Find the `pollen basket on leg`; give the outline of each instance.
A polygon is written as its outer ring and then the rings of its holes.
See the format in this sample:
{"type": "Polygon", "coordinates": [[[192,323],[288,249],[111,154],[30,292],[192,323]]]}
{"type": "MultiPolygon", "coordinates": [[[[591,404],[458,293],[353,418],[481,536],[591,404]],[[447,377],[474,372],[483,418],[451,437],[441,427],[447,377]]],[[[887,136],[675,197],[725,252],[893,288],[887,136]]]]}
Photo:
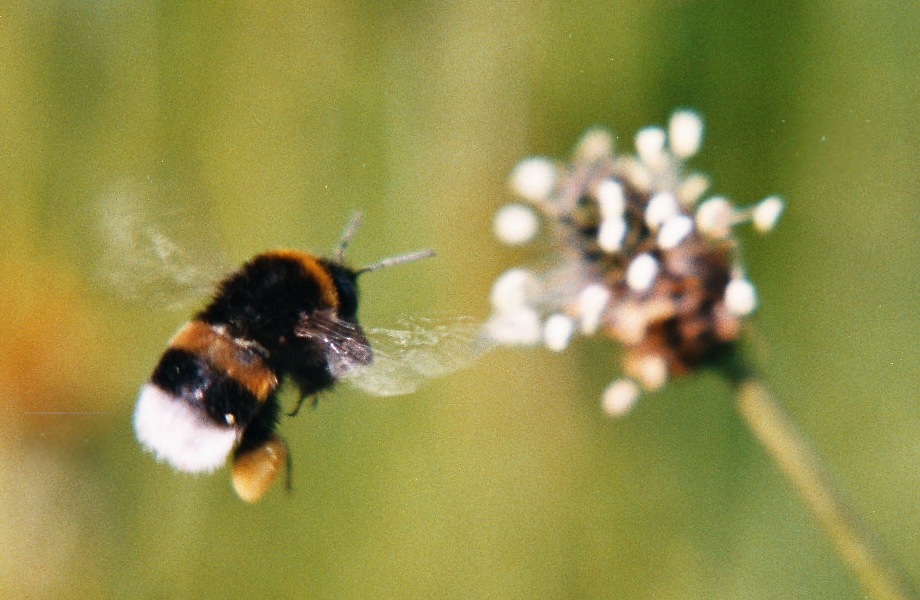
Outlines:
{"type": "Polygon", "coordinates": [[[234,458],[231,474],[231,480],[235,491],[242,500],[251,503],[256,502],[262,498],[285,465],[287,460],[287,448],[279,436],[274,435],[258,446],[237,454],[234,458]]]}

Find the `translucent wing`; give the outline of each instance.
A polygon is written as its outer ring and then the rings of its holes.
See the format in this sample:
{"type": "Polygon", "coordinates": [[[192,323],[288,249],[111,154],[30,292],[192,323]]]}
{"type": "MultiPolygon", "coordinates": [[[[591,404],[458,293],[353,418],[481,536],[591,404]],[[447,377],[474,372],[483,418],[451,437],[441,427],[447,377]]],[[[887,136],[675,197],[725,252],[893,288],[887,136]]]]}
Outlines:
{"type": "Polygon", "coordinates": [[[96,276],[123,298],[134,301],[143,301],[175,308],[184,308],[210,293],[216,280],[227,269],[218,245],[203,226],[188,215],[166,214],[155,214],[150,201],[142,187],[124,183],[104,195],[96,202],[94,219],[103,242],[103,249],[96,268],[96,276]]]}
{"type": "Polygon", "coordinates": [[[380,396],[394,396],[413,392],[428,379],[443,376],[467,367],[488,349],[481,339],[482,324],[473,319],[465,317],[454,317],[438,319],[402,317],[393,328],[376,327],[367,329],[366,335],[373,353],[372,362],[362,365],[353,364],[339,374],[339,379],[365,391],[380,396]]]}

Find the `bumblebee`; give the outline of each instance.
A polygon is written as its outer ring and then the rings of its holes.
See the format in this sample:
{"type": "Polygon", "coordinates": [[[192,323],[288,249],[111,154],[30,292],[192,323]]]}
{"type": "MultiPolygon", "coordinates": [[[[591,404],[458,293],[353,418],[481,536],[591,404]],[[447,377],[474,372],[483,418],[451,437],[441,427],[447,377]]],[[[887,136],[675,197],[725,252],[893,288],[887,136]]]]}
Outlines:
{"type": "Polygon", "coordinates": [[[303,400],[330,386],[347,371],[371,363],[375,356],[358,320],[358,275],[376,269],[433,255],[429,250],[389,258],[356,270],[343,265],[344,251],[360,220],[360,214],[351,221],[331,260],[301,250],[281,249],[260,253],[220,281],[210,302],[172,337],[146,385],[140,390],[134,415],[134,428],[141,445],[180,471],[195,473],[210,472],[220,468],[232,452],[232,484],[238,496],[246,502],[259,501],[288,462],[287,447],[275,430],[281,410],[276,392],[286,376],[297,386],[300,396],[295,412],[303,400]]]}

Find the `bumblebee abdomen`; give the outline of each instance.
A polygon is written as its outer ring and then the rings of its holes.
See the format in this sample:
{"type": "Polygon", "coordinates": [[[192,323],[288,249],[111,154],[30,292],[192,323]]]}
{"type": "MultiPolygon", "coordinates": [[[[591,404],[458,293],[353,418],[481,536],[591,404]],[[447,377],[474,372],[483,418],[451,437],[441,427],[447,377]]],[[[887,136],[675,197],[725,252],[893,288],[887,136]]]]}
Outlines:
{"type": "Polygon", "coordinates": [[[261,412],[274,413],[265,407],[274,403],[273,395],[279,384],[278,376],[267,364],[258,344],[229,336],[225,328],[194,320],[183,326],[172,339],[153,372],[149,382],[141,391],[135,416],[135,428],[140,440],[160,458],[183,470],[194,472],[218,468],[251,422],[261,420],[261,412]],[[207,451],[188,452],[188,448],[199,448],[202,439],[209,439],[207,451]],[[188,458],[198,454],[194,462],[188,458]]]}
{"type": "Polygon", "coordinates": [[[250,420],[258,408],[259,402],[255,395],[238,381],[226,373],[218,371],[203,356],[179,349],[167,349],[151,376],[150,383],[175,397],[204,411],[217,425],[244,426],[250,420]]]}
{"type": "MultiPolygon", "coordinates": [[[[250,393],[257,404],[263,402],[279,386],[279,375],[274,367],[270,366],[268,351],[257,342],[248,339],[232,337],[226,326],[210,324],[196,319],[183,326],[168,343],[168,349],[161,360],[161,364],[165,361],[170,352],[184,352],[194,357],[207,372],[201,372],[202,383],[210,383],[209,377],[221,380],[225,378],[233,381],[250,393]]],[[[185,363],[190,375],[195,372],[191,365],[185,363]]],[[[177,355],[177,360],[182,361],[177,355]]]]}

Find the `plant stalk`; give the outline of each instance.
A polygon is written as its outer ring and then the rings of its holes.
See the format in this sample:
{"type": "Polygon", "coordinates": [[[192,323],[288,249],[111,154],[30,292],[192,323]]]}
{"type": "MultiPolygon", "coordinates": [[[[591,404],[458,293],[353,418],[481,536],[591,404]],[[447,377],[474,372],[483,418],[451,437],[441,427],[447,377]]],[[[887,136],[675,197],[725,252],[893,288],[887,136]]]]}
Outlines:
{"type": "Polygon", "coordinates": [[[768,452],[782,473],[787,477],[833,542],[839,554],[858,579],[868,597],[878,600],[915,599],[917,595],[906,579],[863,529],[855,515],[838,492],[817,456],[788,418],[764,384],[750,374],[734,379],[737,409],[749,427],[768,452]]]}

